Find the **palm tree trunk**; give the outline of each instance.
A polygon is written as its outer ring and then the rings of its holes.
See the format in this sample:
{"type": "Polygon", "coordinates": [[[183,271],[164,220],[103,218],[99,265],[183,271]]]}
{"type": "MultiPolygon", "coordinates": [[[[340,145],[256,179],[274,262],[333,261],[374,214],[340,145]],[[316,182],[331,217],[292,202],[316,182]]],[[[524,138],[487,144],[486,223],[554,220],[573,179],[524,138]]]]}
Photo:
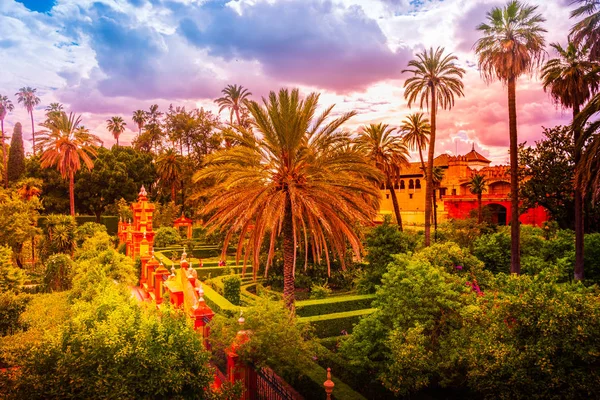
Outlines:
{"type": "Polygon", "coordinates": [[[117,135],[116,138],[116,144],[118,148],[119,146],[119,135],[117,135]]]}
{"type": "Polygon", "coordinates": [[[478,206],[478,223],[481,224],[482,222],[482,194],[480,193],[477,194],[478,206]]]}
{"type": "Polygon", "coordinates": [[[511,268],[510,272],[516,274],[520,274],[520,233],[519,210],[519,201],[518,162],[518,146],[517,125],[516,102],[516,79],[513,77],[508,80],[508,95],[509,117],[510,156],[511,190],[511,268]]]}
{"type": "Polygon", "coordinates": [[[75,216],[74,202],[74,171],[70,171],[69,178],[69,188],[70,208],[70,214],[71,216],[75,216]]]}
{"type": "Polygon", "coordinates": [[[424,161],[421,147],[419,147],[419,154],[421,163],[421,167],[425,178],[426,178],[426,169],[424,161]]]}
{"type": "Polygon", "coordinates": [[[173,202],[176,203],[175,190],[175,182],[173,182],[171,186],[171,197],[173,202]]]}
{"type": "Polygon", "coordinates": [[[431,231],[432,198],[433,186],[433,164],[436,129],[436,112],[437,108],[436,99],[436,89],[433,85],[431,92],[431,101],[430,142],[428,152],[428,158],[426,174],[425,212],[425,231],[424,244],[426,247],[430,245],[431,231]]]}
{"type": "Polygon", "coordinates": [[[2,147],[3,161],[3,175],[4,187],[8,189],[8,181],[7,160],[5,143],[4,126],[4,119],[0,120],[1,128],[2,147]]]}
{"type": "Polygon", "coordinates": [[[395,190],[392,184],[391,180],[388,175],[387,180],[387,185],[389,189],[392,200],[393,205],[397,223],[398,225],[398,229],[403,232],[403,228],[402,219],[395,190]]]}
{"type": "Polygon", "coordinates": [[[236,108],[238,107],[234,108],[236,116],[236,118],[238,126],[242,123],[241,122],[238,108],[236,108]]]}
{"type": "Polygon", "coordinates": [[[31,118],[32,132],[32,139],[33,153],[34,157],[36,155],[35,136],[34,122],[33,115],[33,110],[31,110],[30,114],[31,118]]]}
{"type": "Polygon", "coordinates": [[[432,208],[433,206],[433,214],[434,232],[434,241],[437,242],[437,204],[436,195],[436,191],[434,188],[432,198],[433,203],[432,208]]]}
{"type": "Polygon", "coordinates": [[[288,198],[286,202],[283,225],[284,269],[284,282],[283,297],[285,306],[292,312],[294,312],[295,306],[295,292],[293,271],[294,255],[293,223],[291,208],[291,200],[288,198]]]}
{"type": "MultiPolygon", "coordinates": [[[[574,277],[575,281],[582,281],[584,278],[584,237],[585,231],[583,205],[583,195],[580,189],[576,186],[574,191],[575,223],[575,259],[574,277]]],[[[574,137],[574,158],[575,168],[579,165],[581,158],[581,153],[582,147],[579,143],[581,133],[580,129],[574,129],[573,133],[574,137]]],[[[580,110],[579,106],[577,103],[573,108],[573,120],[579,114],[580,110]]]]}

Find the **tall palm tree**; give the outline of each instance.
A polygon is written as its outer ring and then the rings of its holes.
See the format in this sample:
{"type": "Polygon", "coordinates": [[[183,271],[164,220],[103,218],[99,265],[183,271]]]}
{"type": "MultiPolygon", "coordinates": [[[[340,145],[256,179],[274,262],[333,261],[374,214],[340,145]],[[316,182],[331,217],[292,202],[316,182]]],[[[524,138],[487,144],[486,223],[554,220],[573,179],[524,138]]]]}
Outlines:
{"type": "Polygon", "coordinates": [[[176,201],[175,192],[177,183],[180,181],[183,171],[183,159],[172,147],[157,157],[156,166],[161,182],[162,180],[166,185],[170,185],[171,189],[171,198],[174,203],[176,201]]]}
{"type": "Polygon", "coordinates": [[[265,269],[265,275],[273,259],[277,238],[283,235],[284,281],[284,302],[290,309],[294,309],[294,275],[297,249],[302,246],[307,255],[310,246],[314,259],[319,263],[324,253],[330,273],[330,252],[338,256],[343,267],[347,243],[351,246],[356,256],[360,255],[362,245],[356,230],[359,223],[370,224],[378,209],[380,172],[349,144],[348,134],[340,131],[341,126],[356,113],[346,113],[335,119],[329,119],[333,106],[327,108],[317,116],[319,94],[313,93],[301,100],[298,90],[281,89],[279,93],[271,92],[268,99],[263,99],[263,106],[251,100],[248,107],[261,138],[258,139],[237,127],[232,136],[241,145],[220,150],[207,156],[205,167],[195,174],[195,182],[212,178],[218,182],[212,192],[213,196],[202,211],[213,214],[209,221],[212,230],[219,229],[227,232],[223,250],[227,249],[232,234],[239,231],[238,259],[244,249],[244,263],[252,255],[255,275],[258,269],[260,250],[265,237],[269,236],[269,248],[265,269]]]}
{"type": "Polygon", "coordinates": [[[237,124],[241,125],[240,113],[248,97],[253,94],[250,92],[241,85],[229,85],[221,92],[225,95],[215,100],[215,102],[220,106],[219,113],[228,108],[230,112],[230,123],[233,124],[233,116],[235,113],[237,124]]]}
{"type": "MultiPolygon", "coordinates": [[[[552,98],[566,108],[572,108],[574,121],[580,112],[581,106],[598,90],[600,69],[597,63],[588,60],[588,49],[577,47],[573,42],[569,42],[566,49],[556,43],[550,44],[557,52],[558,57],[548,61],[543,68],[541,76],[543,83],[544,90],[550,92],[552,98]]],[[[575,248],[576,258],[574,274],[575,280],[583,280],[584,274],[584,219],[582,191],[575,186],[574,196],[575,208],[575,231],[576,243],[575,248]]],[[[574,152],[573,156],[575,165],[579,165],[581,159],[582,143],[580,142],[581,128],[573,124],[574,152]]]]}
{"type": "Polygon", "coordinates": [[[45,108],[46,116],[47,117],[46,122],[49,121],[51,116],[57,114],[59,114],[64,111],[64,107],[61,103],[53,102],[55,103],[50,103],[50,105],[45,108]]]}
{"type": "Polygon", "coordinates": [[[81,126],[81,117],[76,117],[72,112],[68,116],[63,112],[58,115],[53,116],[49,122],[43,125],[47,130],[40,132],[38,145],[42,153],[40,160],[40,164],[42,168],[55,167],[60,173],[63,179],[69,179],[70,211],[71,215],[75,216],[74,199],[74,176],[76,172],[82,168],[82,162],[88,169],[92,169],[94,165],[92,158],[97,155],[96,149],[101,143],[100,139],[81,126]]]}
{"type": "Polygon", "coordinates": [[[142,110],[137,110],[133,112],[133,114],[132,119],[136,125],[137,125],[139,130],[139,133],[141,136],[142,130],[148,118],[147,113],[146,111],[142,110]]]}
{"type": "Polygon", "coordinates": [[[366,156],[383,174],[385,178],[385,183],[390,193],[399,230],[402,231],[402,219],[394,186],[393,179],[399,175],[400,168],[408,165],[408,150],[400,136],[394,135],[395,128],[391,128],[386,124],[379,123],[362,127],[355,141],[358,150],[366,156]]]}
{"type": "Polygon", "coordinates": [[[120,135],[124,132],[126,124],[121,116],[115,116],[107,120],[107,129],[113,136],[116,140],[117,148],[119,145],[119,139],[120,135]]]}
{"type": "Polygon", "coordinates": [[[33,113],[34,108],[41,102],[40,98],[36,94],[37,89],[29,87],[23,87],[14,95],[18,98],[18,103],[22,103],[27,110],[31,117],[32,135],[32,141],[33,151],[34,157],[36,153],[35,132],[33,113]]]}
{"type": "Polygon", "coordinates": [[[410,150],[418,150],[422,169],[424,174],[426,170],[423,155],[423,150],[429,145],[429,137],[431,129],[429,119],[425,117],[423,113],[414,113],[407,116],[400,127],[400,131],[403,132],[403,139],[410,150]]]}
{"type": "Polygon", "coordinates": [[[2,153],[3,157],[3,175],[4,187],[7,188],[8,186],[8,170],[6,150],[5,145],[4,124],[4,120],[7,114],[13,110],[14,106],[7,96],[0,95],[0,121],[2,153]]]}
{"type": "Polygon", "coordinates": [[[571,18],[584,17],[574,25],[571,30],[570,35],[571,40],[578,46],[584,47],[589,49],[589,55],[592,60],[600,60],[600,0],[574,0],[570,3],[580,3],[579,7],[572,11],[571,18]]]}
{"type": "Polygon", "coordinates": [[[482,214],[482,195],[487,189],[487,181],[484,175],[476,173],[471,178],[467,185],[471,193],[477,195],[478,207],[478,223],[481,224],[483,219],[482,214]]]}
{"type": "Polygon", "coordinates": [[[487,23],[481,24],[476,28],[484,34],[475,44],[479,67],[484,80],[488,83],[497,80],[507,84],[508,90],[509,131],[510,141],[511,185],[511,273],[520,274],[520,248],[518,158],[517,150],[518,146],[516,102],[516,81],[521,75],[532,72],[543,62],[545,41],[542,33],[547,31],[540,26],[545,20],[540,14],[536,14],[537,6],[531,6],[512,0],[503,8],[496,7],[487,13],[487,23]]]}
{"type": "Polygon", "coordinates": [[[433,187],[432,179],[433,163],[435,152],[436,124],[438,107],[449,110],[454,104],[455,96],[464,96],[463,90],[464,86],[461,80],[466,71],[455,64],[457,57],[451,54],[444,55],[444,48],[438,47],[435,51],[431,48],[418,54],[417,59],[409,61],[408,66],[413,68],[402,71],[414,74],[405,81],[405,97],[408,101],[409,108],[413,103],[419,103],[420,108],[427,107],[430,113],[430,139],[427,166],[425,171],[426,185],[425,208],[425,246],[430,246],[432,206],[431,202],[433,187]]]}
{"type": "Polygon", "coordinates": [[[432,201],[433,214],[434,230],[434,238],[436,242],[437,240],[437,204],[436,191],[440,186],[444,176],[445,171],[441,167],[437,166],[432,169],[432,182],[433,186],[432,195],[431,201],[432,201]]]}

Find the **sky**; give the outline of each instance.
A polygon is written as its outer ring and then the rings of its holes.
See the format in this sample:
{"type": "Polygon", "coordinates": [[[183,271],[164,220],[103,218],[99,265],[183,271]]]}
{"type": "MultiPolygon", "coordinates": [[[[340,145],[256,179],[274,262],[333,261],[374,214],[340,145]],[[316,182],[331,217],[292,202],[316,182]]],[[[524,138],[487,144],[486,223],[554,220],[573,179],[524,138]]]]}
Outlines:
{"type": "MultiPolygon", "coordinates": [[[[441,46],[458,57],[458,64],[467,71],[464,77],[465,97],[457,98],[453,109],[439,111],[436,153],[465,154],[473,147],[496,164],[508,163],[508,117],[506,88],[500,83],[487,84],[481,79],[473,46],[479,35],[476,26],[485,21],[488,10],[506,2],[495,0],[19,0],[0,0],[0,94],[9,96],[16,109],[5,118],[5,130],[10,135],[15,122],[22,122],[26,149],[30,151],[31,123],[26,110],[18,103],[14,95],[23,85],[37,88],[41,103],[34,111],[34,118],[40,122],[44,119],[44,108],[53,101],[63,103],[66,110],[81,114],[84,125],[110,146],[115,142],[106,129],[106,119],[116,115],[122,116],[128,125],[119,142],[127,145],[137,133],[131,117],[133,111],[157,104],[164,110],[171,104],[188,108],[201,107],[217,112],[214,101],[227,84],[240,84],[252,91],[255,101],[282,87],[299,87],[302,93],[319,92],[321,106],[336,104],[335,112],[358,111],[345,127],[356,132],[362,125],[382,122],[398,127],[407,114],[419,111],[419,107],[408,108],[403,89],[404,82],[411,74],[402,72],[415,54],[426,48],[441,46]]],[[[560,109],[543,90],[538,75],[520,77],[517,87],[518,139],[532,145],[541,138],[542,128],[569,123],[570,110],[560,109]]],[[[556,42],[564,44],[574,20],[570,20],[571,0],[529,0],[545,18],[548,59],[557,56],[548,44],[556,42]]]]}

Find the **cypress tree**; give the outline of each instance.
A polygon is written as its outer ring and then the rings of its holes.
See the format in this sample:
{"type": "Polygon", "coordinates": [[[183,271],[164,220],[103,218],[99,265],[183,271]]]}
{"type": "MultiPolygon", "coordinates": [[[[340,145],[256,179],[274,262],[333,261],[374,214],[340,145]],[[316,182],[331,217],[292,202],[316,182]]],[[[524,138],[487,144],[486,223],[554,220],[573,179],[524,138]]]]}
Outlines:
{"type": "Polygon", "coordinates": [[[8,180],[13,182],[19,180],[25,169],[25,159],[22,132],[22,127],[20,123],[16,123],[14,128],[10,146],[8,161],[8,180]]]}

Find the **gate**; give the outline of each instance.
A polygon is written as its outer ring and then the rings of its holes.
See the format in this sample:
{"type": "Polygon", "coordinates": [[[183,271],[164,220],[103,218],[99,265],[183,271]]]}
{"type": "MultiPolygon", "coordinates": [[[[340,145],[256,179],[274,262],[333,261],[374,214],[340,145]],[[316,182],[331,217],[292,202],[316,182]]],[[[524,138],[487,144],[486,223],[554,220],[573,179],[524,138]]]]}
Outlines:
{"type": "Polygon", "coordinates": [[[256,400],[303,400],[305,399],[286,383],[270,369],[266,368],[256,368],[256,400]]]}

